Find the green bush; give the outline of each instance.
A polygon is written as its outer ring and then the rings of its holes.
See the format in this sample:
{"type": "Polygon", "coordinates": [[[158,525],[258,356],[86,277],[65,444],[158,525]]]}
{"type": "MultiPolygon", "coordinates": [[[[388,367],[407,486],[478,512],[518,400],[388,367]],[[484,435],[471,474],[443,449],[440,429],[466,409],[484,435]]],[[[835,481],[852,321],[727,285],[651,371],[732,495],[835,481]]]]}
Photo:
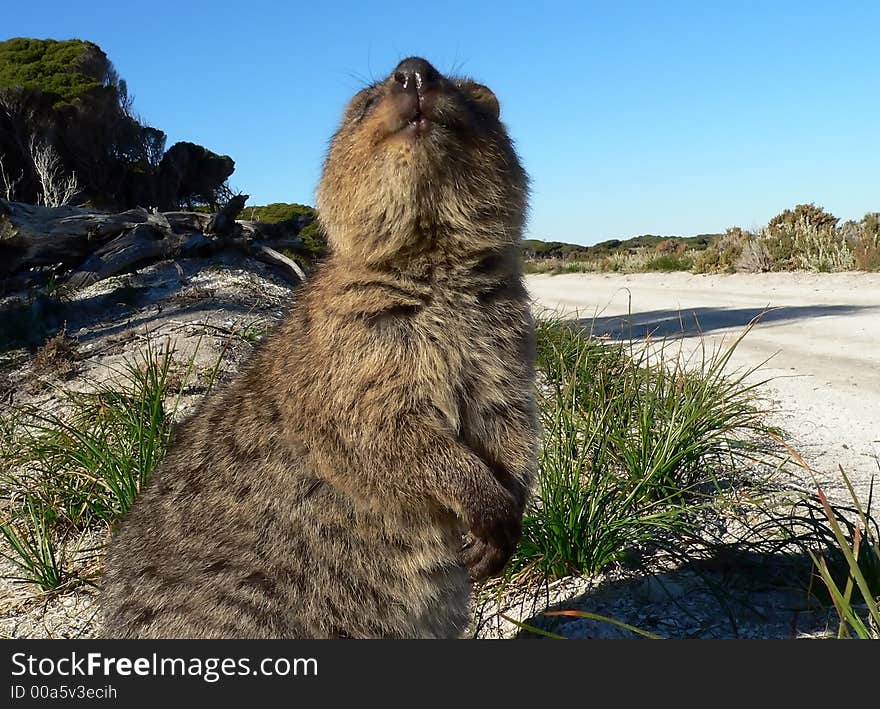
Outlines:
{"type": "Polygon", "coordinates": [[[736,227],[729,229],[725,235],[695,260],[695,270],[702,273],[743,271],[750,272],[804,270],[823,272],[845,271],[853,269],[870,270],[880,267],[880,228],[875,228],[878,222],[868,215],[860,222],[848,222],[838,227],[838,218],[813,204],[800,204],[773,217],[765,228],[753,234],[736,227]]]}
{"type": "Polygon", "coordinates": [[[649,260],[644,267],[644,271],[657,271],[664,272],[687,271],[692,268],[694,261],[692,257],[686,253],[671,253],[657,256],[649,260]]]}
{"type": "Polygon", "coordinates": [[[771,231],[805,225],[819,229],[833,229],[838,223],[839,219],[813,203],[796,205],[793,209],[787,209],[770,220],[767,228],[771,231]]]}
{"type": "Polygon", "coordinates": [[[839,230],[832,227],[824,228],[809,225],[798,228],[795,232],[795,265],[796,269],[820,272],[836,272],[853,270],[855,264],[853,253],[846,241],[845,237],[839,230]]]}
{"type": "Polygon", "coordinates": [[[303,242],[303,247],[309,254],[313,258],[319,258],[325,254],[327,250],[327,244],[325,235],[323,234],[317,221],[313,221],[302,228],[298,235],[303,242]]]}
{"type": "Polygon", "coordinates": [[[62,103],[71,103],[86,94],[108,85],[115,75],[108,72],[109,64],[103,51],[95,43],[79,40],[58,41],[23,38],[15,38],[0,42],[0,88],[20,87],[39,90],[56,95],[62,103]]]}
{"type": "Polygon", "coordinates": [[[828,239],[835,229],[838,219],[820,207],[811,203],[798,205],[793,209],[788,209],[772,218],[765,229],[760,233],[759,238],[773,265],[773,270],[795,270],[803,267],[804,259],[808,262],[813,261],[812,254],[805,253],[804,248],[828,239]]]}
{"type": "Polygon", "coordinates": [[[724,235],[696,257],[694,261],[694,270],[698,273],[732,273],[737,269],[737,265],[751,236],[749,233],[738,227],[732,227],[727,230],[724,235]]]}
{"type": "Polygon", "coordinates": [[[875,271],[880,271],[880,213],[868,213],[861,221],[844,225],[847,239],[852,248],[855,266],[858,270],[875,271]]]}
{"type": "Polygon", "coordinates": [[[268,205],[245,207],[241,214],[242,219],[272,223],[279,223],[293,219],[302,218],[307,221],[298,234],[303,243],[303,248],[311,259],[316,259],[325,255],[327,248],[326,238],[320,228],[317,218],[316,210],[311,206],[295,203],[272,203],[268,205]]]}
{"type": "Polygon", "coordinates": [[[248,206],[241,212],[241,218],[249,220],[270,223],[277,223],[289,220],[295,217],[306,217],[310,219],[314,219],[316,215],[314,208],[310,206],[296,203],[273,203],[263,206],[248,206]]]}

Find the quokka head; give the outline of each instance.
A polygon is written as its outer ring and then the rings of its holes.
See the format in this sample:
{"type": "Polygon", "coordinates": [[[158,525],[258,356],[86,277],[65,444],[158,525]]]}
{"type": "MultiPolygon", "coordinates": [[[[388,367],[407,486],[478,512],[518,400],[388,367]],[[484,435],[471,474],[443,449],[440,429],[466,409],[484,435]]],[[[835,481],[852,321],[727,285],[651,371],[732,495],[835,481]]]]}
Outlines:
{"type": "Polygon", "coordinates": [[[469,254],[514,244],[520,239],[527,205],[527,178],[500,117],[500,103],[490,88],[469,79],[444,76],[423,58],[411,57],[399,63],[387,78],[362,89],[349,101],[340,126],[331,141],[318,191],[317,203],[320,220],[334,252],[367,263],[380,263],[404,255],[439,249],[449,254],[469,254]]]}

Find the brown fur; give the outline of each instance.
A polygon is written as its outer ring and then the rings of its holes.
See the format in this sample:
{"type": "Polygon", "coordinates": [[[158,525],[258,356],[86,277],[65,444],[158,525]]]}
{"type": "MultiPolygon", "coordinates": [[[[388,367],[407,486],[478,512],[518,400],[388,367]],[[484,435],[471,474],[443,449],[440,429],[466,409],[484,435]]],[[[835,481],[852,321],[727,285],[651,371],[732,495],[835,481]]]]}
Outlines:
{"type": "Polygon", "coordinates": [[[405,129],[407,117],[392,76],[354,96],[329,150],[318,194],[319,217],[331,243],[331,256],[299,293],[291,313],[254,355],[239,378],[179,428],[171,451],[124,521],[109,550],[104,591],[107,637],[455,637],[467,626],[470,577],[482,579],[501,570],[519,539],[522,513],[535,465],[533,328],[517,255],[526,204],[526,178],[497,114],[497,101],[485,86],[444,78],[432,96],[432,129],[415,135],[405,129]]]}

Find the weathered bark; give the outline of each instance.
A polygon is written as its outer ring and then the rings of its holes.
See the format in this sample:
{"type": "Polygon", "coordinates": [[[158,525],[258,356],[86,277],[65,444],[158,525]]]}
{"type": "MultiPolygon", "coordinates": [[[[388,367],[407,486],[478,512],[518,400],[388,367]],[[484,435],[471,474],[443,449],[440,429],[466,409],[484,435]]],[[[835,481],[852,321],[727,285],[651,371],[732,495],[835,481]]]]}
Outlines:
{"type": "Polygon", "coordinates": [[[243,207],[245,197],[234,200],[217,215],[188,212],[152,212],[139,208],[116,214],[111,214],[71,207],[50,208],[0,200],[0,282],[6,288],[44,281],[46,268],[53,272],[61,285],[69,289],[83,288],[105,278],[162,260],[235,250],[284,268],[292,280],[300,281],[305,275],[295,262],[279,253],[281,249],[297,251],[303,248],[297,233],[309,222],[304,219],[276,224],[234,220],[243,207]]]}
{"type": "Polygon", "coordinates": [[[255,244],[253,247],[253,255],[269,263],[280,263],[293,271],[300,280],[305,280],[305,274],[296,262],[292,259],[263,244],[255,244]]]}
{"type": "Polygon", "coordinates": [[[221,235],[225,235],[231,233],[235,227],[235,220],[244,207],[249,195],[236,195],[212,217],[207,226],[206,233],[221,235]]]}

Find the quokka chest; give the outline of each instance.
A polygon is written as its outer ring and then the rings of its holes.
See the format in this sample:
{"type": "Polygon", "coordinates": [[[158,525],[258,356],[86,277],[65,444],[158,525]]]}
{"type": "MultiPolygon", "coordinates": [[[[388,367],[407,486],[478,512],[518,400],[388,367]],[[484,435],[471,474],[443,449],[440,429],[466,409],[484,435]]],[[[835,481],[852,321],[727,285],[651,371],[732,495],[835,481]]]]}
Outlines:
{"type": "Polygon", "coordinates": [[[504,404],[513,390],[522,385],[522,339],[527,336],[521,318],[498,313],[496,309],[481,308],[472,305],[458,308],[448,307],[424,310],[414,321],[414,339],[418,354],[414,360],[425,364],[422,375],[436,405],[445,413],[451,424],[458,430],[465,421],[477,419],[504,404]]]}

